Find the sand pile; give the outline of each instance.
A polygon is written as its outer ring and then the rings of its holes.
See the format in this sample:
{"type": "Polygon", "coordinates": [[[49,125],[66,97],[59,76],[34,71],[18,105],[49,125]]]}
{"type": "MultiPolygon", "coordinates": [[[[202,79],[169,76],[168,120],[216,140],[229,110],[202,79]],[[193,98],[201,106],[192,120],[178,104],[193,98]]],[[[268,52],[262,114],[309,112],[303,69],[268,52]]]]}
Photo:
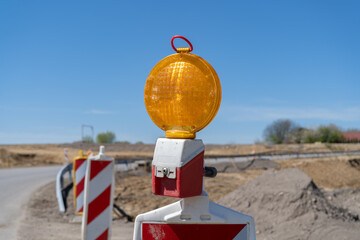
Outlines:
{"type": "MultiPolygon", "coordinates": [[[[360,235],[360,222],[357,213],[339,205],[339,201],[334,201],[334,195],[325,192],[318,188],[306,174],[297,169],[286,169],[281,171],[271,170],[267,171],[257,178],[243,185],[233,192],[219,200],[219,203],[240,212],[253,216],[255,220],[257,239],[357,239],[360,235]]],[[[343,194],[338,192],[336,196],[342,196],[343,194]]]]}

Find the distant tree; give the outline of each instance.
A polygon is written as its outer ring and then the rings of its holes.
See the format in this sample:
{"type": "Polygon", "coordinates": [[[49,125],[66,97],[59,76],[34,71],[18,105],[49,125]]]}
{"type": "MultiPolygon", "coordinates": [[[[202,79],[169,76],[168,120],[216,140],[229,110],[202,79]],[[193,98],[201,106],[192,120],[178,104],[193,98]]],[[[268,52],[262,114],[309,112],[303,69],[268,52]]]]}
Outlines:
{"type": "Polygon", "coordinates": [[[317,132],[319,139],[317,139],[321,142],[326,143],[340,143],[345,141],[345,139],[342,130],[337,126],[333,124],[329,124],[328,126],[319,126],[317,130],[317,132]]]}
{"type": "Polygon", "coordinates": [[[95,142],[94,141],[92,137],[90,136],[85,136],[82,138],[82,142],[91,143],[95,142]]]}
{"type": "Polygon", "coordinates": [[[319,138],[316,130],[310,129],[306,129],[304,132],[301,143],[313,143],[317,142],[319,138]]]}
{"type": "Polygon", "coordinates": [[[328,126],[322,125],[320,126],[314,130],[312,130],[308,129],[304,134],[302,142],[305,143],[313,143],[317,142],[328,143],[340,143],[345,142],[345,139],[342,130],[337,126],[333,124],[326,125],[328,126]]]}
{"type": "Polygon", "coordinates": [[[293,143],[299,144],[302,143],[304,135],[307,130],[306,128],[300,127],[295,127],[289,134],[288,142],[293,143]]]}
{"type": "Polygon", "coordinates": [[[352,128],[348,129],[345,131],[349,133],[350,132],[359,133],[360,131],[360,129],[352,128]]]}
{"type": "Polygon", "coordinates": [[[98,134],[96,139],[97,143],[114,143],[116,137],[114,133],[109,131],[106,131],[108,132],[98,134]]]}
{"type": "Polygon", "coordinates": [[[287,119],[281,119],[275,121],[264,129],[263,134],[265,141],[270,142],[275,144],[288,143],[290,139],[290,136],[293,131],[299,127],[292,121],[287,119]]]}

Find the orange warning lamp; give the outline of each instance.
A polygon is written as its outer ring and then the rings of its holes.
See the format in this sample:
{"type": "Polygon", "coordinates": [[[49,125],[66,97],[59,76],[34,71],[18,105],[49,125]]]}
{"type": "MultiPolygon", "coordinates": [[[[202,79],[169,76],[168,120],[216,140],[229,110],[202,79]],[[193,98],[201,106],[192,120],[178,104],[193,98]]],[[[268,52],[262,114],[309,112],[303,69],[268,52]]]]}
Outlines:
{"type": "Polygon", "coordinates": [[[170,138],[191,139],[195,138],[196,133],[208,125],[214,118],[220,106],[221,98],[221,87],[219,77],[211,65],[201,57],[190,53],[193,49],[192,44],[185,38],[181,36],[174,36],[171,40],[171,44],[173,48],[177,53],[166,57],[156,64],[150,73],[146,81],[144,95],[145,105],[148,113],[153,122],[160,128],[165,131],[165,137],[170,138]],[[190,47],[184,48],[175,48],[173,42],[175,38],[180,38],[186,41],[190,47]]]}

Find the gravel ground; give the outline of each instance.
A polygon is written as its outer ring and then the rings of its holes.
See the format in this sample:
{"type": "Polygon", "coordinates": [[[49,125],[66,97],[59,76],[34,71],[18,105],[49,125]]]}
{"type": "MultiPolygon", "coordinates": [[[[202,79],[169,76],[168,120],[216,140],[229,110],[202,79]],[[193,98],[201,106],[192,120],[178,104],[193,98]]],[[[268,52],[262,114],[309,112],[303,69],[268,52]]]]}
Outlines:
{"type": "Polygon", "coordinates": [[[236,190],[219,200],[219,203],[240,212],[250,215],[254,217],[257,235],[257,239],[325,239],[329,240],[342,239],[359,239],[360,234],[359,205],[360,190],[355,190],[345,189],[333,191],[326,191],[319,189],[307,175],[298,169],[286,169],[280,171],[272,170],[268,170],[260,176],[241,186],[236,190]]]}
{"type": "MultiPolygon", "coordinates": [[[[21,222],[17,236],[17,240],[81,240],[81,216],[73,215],[74,207],[72,204],[72,194],[68,196],[68,211],[64,214],[59,212],[55,192],[55,182],[48,184],[43,187],[33,195],[25,210],[25,214],[21,222]]],[[[113,220],[112,233],[112,240],[128,240],[132,239],[133,227],[133,223],[128,221],[124,218],[120,218],[115,215],[113,220]]]]}
{"type": "MultiPolygon", "coordinates": [[[[205,187],[213,201],[254,217],[256,225],[257,239],[357,239],[360,234],[360,224],[359,220],[360,208],[360,189],[352,188],[347,188],[332,190],[326,190],[317,186],[310,177],[298,169],[291,169],[275,170],[279,165],[273,162],[259,160],[253,162],[251,166],[246,163],[225,163],[217,168],[228,166],[225,172],[220,172],[215,179],[205,179],[205,187]]],[[[25,211],[25,215],[21,223],[18,239],[23,240],[31,240],[80,239],[81,229],[81,218],[73,214],[72,191],[68,199],[69,208],[66,214],[59,213],[55,193],[55,183],[50,183],[34,193],[25,211]]],[[[178,199],[151,195],[151,179],[149,173],[139,171],[130,173],[119,173],[116,178],[115,203],[127,213],[133,217],[139,214],[169,203],[178,199]]],[[[121,218],[114,214],[112,239],[132,239],[133,223],[127,222],[126,218],[121,218]]]]}

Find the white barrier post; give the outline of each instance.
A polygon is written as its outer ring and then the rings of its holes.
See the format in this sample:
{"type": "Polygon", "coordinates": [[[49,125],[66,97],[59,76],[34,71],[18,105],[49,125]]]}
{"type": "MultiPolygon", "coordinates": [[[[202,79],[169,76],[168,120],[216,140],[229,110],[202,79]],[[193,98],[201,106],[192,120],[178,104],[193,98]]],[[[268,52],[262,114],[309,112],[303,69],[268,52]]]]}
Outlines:
{"type": "Polygon", "coordinates": [[[114,183],[114,159],[105,155],[104,150],[104,146],[101,146],[99,154],[94,156],[89,155],[85,182],[85,195],[83,216],[82,223],[82,240],[105,239],[110,239],[111,235],[113,201],[114,183]]]}
{"type": "Polygon", "coordinates": [[[64,151],[65,161],[67,165],[69,162],[69,156],[68,149],[65,148],[64,151]]]}
{"type": "Polygon", "coordinates": [[[254,145],[253,145],[251,153],[252,157],[252,160],[255,161],[255,155],[256,153],[254,145]]]}

